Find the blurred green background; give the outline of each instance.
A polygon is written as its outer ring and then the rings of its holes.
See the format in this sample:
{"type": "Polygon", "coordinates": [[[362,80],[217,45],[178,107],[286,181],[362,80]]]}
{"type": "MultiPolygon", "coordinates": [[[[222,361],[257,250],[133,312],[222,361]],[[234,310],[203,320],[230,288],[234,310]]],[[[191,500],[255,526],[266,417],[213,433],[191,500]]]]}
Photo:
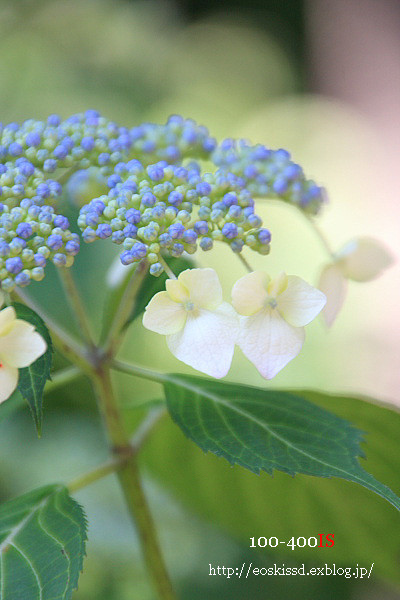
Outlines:
{"type": "MultiPolygon", "coordinates": [[[[398,84],[399,9],[396,1],[345,3],[326,0],[290,1],[269,0],[228,2],[93,0],[0,1],[0,111],[2,122],[44,117],[56,111],[64,117],[91,107],[122,124],[132,126],[143,121],[164,122],[170,113],[179,113],[206,125],[217,138],[241,136],[274,148],[286,147],[310,176],[327,187],[331,201],[321,218],[321,225],[336,248],[355,235],[372,234],[386,243],[395,257],[400,257],[398,155],[400,90],[398,84]]],[[[300,599],[396,599],[399,595],[400,530],[394,509],[370,493],[349,483],[280,475],[256,477],[195,449],[171,423],[162,421],[145,451],[142,462],[151,503],[172,577],[183,600],[300,599]],[[343,566],[375,566],[371,580],[332,578],[255,578],[244,581],[208,577],[209,563],[236,567],[246,561],[262,567],[275,562],[297,565],[304,561],[311,566],[334,562],[343,566]],[[306,536],[333,532],[337,541],[334,549],[280,554],[248,549],[250,536],[306,536]]],[[[330,408],[368,431],[367,468],[399,492],[398,461],[399,349],[399,264],[368,285],[352,284],[344,310],[329,333],[318,320],[307,328],[307,341],[301,354],[269,384],[237,352],[229,379],[263,386],[313,389],[373,397],[388,404],[388,409],[342,400],[330,408]]],[[[37,441],[27,409],[1,424],[0,496],[4,499],[47,482],[66,481],[102,461],[108,452],[90,388],[83,379],[71,388],[47,394],[43,438],[37,441]]],[[[153,597],[116,481],[111,476],[76,495],[87,511],[90,523],[88,553],[76,600],[149,600],[153,597]]],[[[315,283],[325,258],[319,242],[303,217],[290,207],[262,200],[260,213],[273,234],[273,251],[269,257],[250,256],[254,268],[268,268],[272,274],[285,270],[315,283]]],[[[96,326],[100,327],[106,293],[104,274],[118,252],[109,243],[84,246],[74,270],[96,326]]],[[[191,372],[167,354],[165,341],[136,323],[130,328],[121,356],[164,370],[191,372]]],[[[131,429],[144,412],[134,404],[161,394],[159,388],[121,376],[116,381],[131,429]]],[[[244,269],[226,247],[197,257],[198,264],[218,269],[226,294],[244,269]]],[[[32,284],[32,293],[60,320],[70,326],[70,317],[54,272],[39,285],[32,284]]]]}

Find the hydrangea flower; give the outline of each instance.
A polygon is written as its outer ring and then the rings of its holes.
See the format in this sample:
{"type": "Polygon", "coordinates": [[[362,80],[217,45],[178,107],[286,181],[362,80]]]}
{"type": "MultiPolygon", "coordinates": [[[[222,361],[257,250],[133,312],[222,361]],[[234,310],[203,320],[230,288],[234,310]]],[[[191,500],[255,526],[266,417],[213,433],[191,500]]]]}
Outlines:
{"type": "Polygon", "coordinates": [[[143,324],[147,329],[166,336],[169,349],[179,360],[200,371],[216,378],[224,377],[230,368],[239,326],[237,314],[229,303],[223,301],[221,285],[216,272],[212,268],[187,269],[179,274],[178,279],[167,279],[165,291],[157,293],[147,306],[143,318],[143,324]]]}
{"type": "MultiPolygon", "coordinates": [[[[18,383],[18,369],[29,366],[39,358],[47,350],[47,345],[45,341],[39,333],[35,331],[35,327],[31,324],[23,320],[18,319],[14,308],[10,306],[0,311],[0,403],[9,398],[16,388],[18,383]]],[[[0,308],[3,304],[3,298],[0,294],[0,308]]]]}
{"type": "Polygon", "coordinates": [[[348,242],[335,254],[333,262],[326,265],[321,274],[318,286],[325,294],[327,298],[327,302],[322,313],[326,324],[329,328],[332,325],[343,305],[347,291],[347,281],[368,282],[378,277],[388,267],[393,263],[393,258],[383,245],[373,238],[361,237],[348,242]]]}
{"type": "Polygon", "coordinates": [[[256,271],[244,276],[235,283],[232,292],[232,303],[237,312],[242,315],[238,344],[247,358],[254,364],[262,376],[270,380],[290,361],[297,356],[303,345],[305,337],[304,326],[311,322],[322,309],[326,301],[325,295],[297,276],[288,276],[282,272],[274,281],[263,271],[256,271]]]}

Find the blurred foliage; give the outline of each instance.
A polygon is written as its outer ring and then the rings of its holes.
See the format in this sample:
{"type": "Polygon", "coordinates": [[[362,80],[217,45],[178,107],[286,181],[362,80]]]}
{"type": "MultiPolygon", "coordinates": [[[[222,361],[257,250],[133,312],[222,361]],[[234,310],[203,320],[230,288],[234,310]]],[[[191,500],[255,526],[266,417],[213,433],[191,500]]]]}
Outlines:
{"type": "MultiPolygon", "coordinates": [[[[0,4],[0,105],[2,121],[42,118],[55,111],[65,116],[92,107],[127,126],[146,120],[164,121],[169,113],[181,113],[205,123],[216,137],[242,135],[274,147],[287,146],[312,175],[328,185],[339,208],[331,209],[332,234],[342,242],[355,225],[365,227],[380,223],[373,205],[365,199],[376,194],[365,174],[370,145],[376,142],[362,118],[330,101],[296,96],[304,76],[294,55],[304,57],[301,2],[225,2],[216,3],[90,0],[3,0],[0,4]],[[351,202],[356,211],[348,217],[351,202]]],[[[399,549],[394,510],[381,499],[351,483],[281,475],[258,477],[202,453],[167,419],[158,426],[144,456],[143,467],[149,471],[148,489],[169,567],[183,600],[262,598],[329,598],[333,600],[361,599],[367,593],[383,600],[391,593],[359,581],[336,578],[287,578],[209,581],[208,564],[240,564],[248,560],[263,567],[279,555],[249,551],[246,537],[266,535],[305,536],[333,529],[336,547],[322,552],[320,562],[374,562],[379,577],[393,581],[399,549]],[[185,509],[163,487],[169,488],[185,509]]],[[[27,407],[11,416],[0,409],[1,500],[47,483],[64,482],[99,464],[108,454],[91,389],[83,377],[70,386],[45,396],[43,439],[36,439],[27,407]]],[[[349,309],[340,326],[327,338],[319,322],[308,328],[308,342],[299,358],[277,377],[274,387],[304,386],[338,390],[353,388],[387,394],[387,385],[376,373],[377,356],[382,353],[391,364],[390,334],[377,311],[383,293],[377,282],[366,304],[374,315],[366,324],[373,329],[365,339],[365,316],[357,307],[367,299],[354,291],[356,311],[349,309]],[[344,365],[344,347],[349,355],[344,365]]],[[[136,541],[114,476],[77,494],[89,517],[88,555],[76,600],[144,600],[153,600],[136,541]]],[[[315,264],[324,256],[304,221],[287,207],[267,205],[261,209],[267,225],[280,234],[273,237],[274,250],[268,260],[273,273],[284,268],[312,281],[316,276],[315,264]]],[[[361,402],[341,400],[327,407],[370,433],[367,438],[368,470],[397,491],[399,479],[395,468],[397,415],[361,402]]],[[[106,242],[84,246],[73,270],[95,326],[100,330],[107,291],[103,277],[119,250],[106,242]]],[[[131,325],[120,356],[167,370],[177,370],[177,363],[165,350],[165,340],[143,329],[139,320],[131,325]]],[[[145,411],[134,406],[160,396],[159,386],[117,375],[116,384],[132,431],[145,411]]],[[[33,296],[60,322],[77,333],[54,268],[42,283],[31,285],[33,296]]],[[[218,268],[227,294],[234,280],[244,272],[225,247],[216,253],[199,255],[199,264],[218,268]]],[[[266,386],[251,366],[237,353],[229,379],[266,386]]],[[[285,562],[302,562],[302,552],[285,555],[285,562]]],[[[76,222],[77,207],[68,205],[69,217],[76,222]]],[[[315,566],[314,554],[304,552],[304,560],[315,566]]],[[[54,367],[61,368],[66,363],[58,356],[54,367]]],[[[262,259],[253,261],[256,268],[263,266],[262,259]]]]}

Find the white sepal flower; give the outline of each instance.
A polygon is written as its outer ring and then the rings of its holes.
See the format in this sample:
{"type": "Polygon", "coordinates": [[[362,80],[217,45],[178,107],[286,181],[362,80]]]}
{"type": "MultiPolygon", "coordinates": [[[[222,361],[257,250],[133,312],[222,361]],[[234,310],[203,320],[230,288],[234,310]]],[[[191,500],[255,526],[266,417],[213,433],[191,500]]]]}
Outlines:
{"type": "Polygon", "coordinates": [[[386,248],[374,238],[361,237],[348,242],[335,254],[333,262],[325,266],[321,274],[318,286],[327,296],[327,302],[322,314],[328,328],[332,325],[343,305],[347,291],[347,280],[359,282],[368,282],[378,277],[388,267],[393,263],[393,258],[386,248]]]}
{"type": "Polygon", "coordinates": [[[272,378],[290,361],[297,356],[301,349],[305,339],[304,326],[311,322],[322,309],[326,301],[324,294],[296,276],[288,276],[282,272],[274,281],[265,273],[260,271],[256,271],[243,277],[236,282],[232,291],[232,303],[237,312],[242,315],[238,344],[247,358],[255,365],[262,376],[268,379],[272,378]]]}
{"type": "MultiPolygon", "coordinates": [[[[18,369],[29,366],[39,358],[47,349],[47,345],[45,341],[32,324],[17,318],[14,307],[8,307],[0,311],[0,403],[9,398],[16,388],[18,383],[18,369]]],[[[3,298],[0,294],[0,308],[3,303],[3,298]]]]}
{"type": "Polygon", "coordinates": [[[176,280],[170,279],[166,280],[166,291],[157,293],[147,306],[143,318],[143,325],[150,330],[167,336],[167,345],[176,358],[196,369],[216,378],[224,377],[230,369],[239,327],[238,317],[231,305],[223,301],[222,290],[217,274],[212,268],[189,269],[182,272],[176,280]]]}

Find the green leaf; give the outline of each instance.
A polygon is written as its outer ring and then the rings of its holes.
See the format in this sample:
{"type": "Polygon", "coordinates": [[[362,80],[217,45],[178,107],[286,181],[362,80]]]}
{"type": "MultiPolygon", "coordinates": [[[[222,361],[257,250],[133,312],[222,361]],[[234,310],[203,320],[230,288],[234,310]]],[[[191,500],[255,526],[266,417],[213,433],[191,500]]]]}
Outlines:
{"type": "Polygon", "coordinates": [[[297,394],[279,391],[269,391],[259,388],[242,385],[225,383],[187,376],[173,375],[171,381],[164,384],[170,414],[182,431],[204,451],[210,451],[227,459],[232,465],[236,463],[256,473],[262,470],[272,474],[275,469],[293,475],[300,473],[321,477],[339,477],[359,484],[382,496],[400,511],[400,499],[388,488],[362,469],[358,461],[358,456],[364,456],[359,445],[364,435],[346,421],[314,405],[297,394]]]}
{"type": "MultiPolygon", "coordinates": [[[[260,477],[238,466],[233,467],[211,453],[204,454],[195,444],[191,444],[170,419],[165,419],[157,426],[157,435],[151,436],[142,451],[142,460],[153,476],[158,478],[184,505],[212,523],[228,532],[248,546],[252,536],[276,536],[281,541],[334,532],[335,546],[319,549],[298,546],[294,552],[283,544],[269,552],[278,560],[290,557],[298,562],[308,560],[312,566],[328,563],[344,566],[369,565],[374,562],[374,576],[400,582],[400,575],[397,558],[400,553],[400,540],[398,534],[398,515],[391,505],[365,488],[337,478],[330,479],[300,475],[292,478],[278,471],[271,477],[261,472],[260,477]]],[[[345,396],[336,396],[301,390],[297,394],[351,421],[359,428],[368,432],[366,451],[369,472],[395,489],[399,488],[400,456],[398,445],[400,414],[364,400],[345,396]]]]}
{"type": "Polygon", "coordinates": [[[13,303],[18,319],[24,320],[35,326],[36,330],[45,340],[48,346],[46,352],[28,367],[19,370],[19,376],[18,389],[29,404],[39,437],[41,434],[43,410],[42,411],[44,386],[50,378],[50,374],[52,363],[52,341],[48,330],[44,322],[35,311],[22,304],[13,303]]]}
{"type": "MultiPolygon", "coordinates": [[[[165,282],[168,277],[165,272],[161,276],[156,277],[147,272],[137,294],[136,302],[133,304],[132,311],[126,323],[127,326],[144,312],[145,307],[157,292],[165,290],[165,282]]],[[[108,298],[106,300],[106,304],[104,314],[105,315],[103,324],[102,339],[104,340],[114,318],[115,314],[119,307],[123,296],[129,282],[135,273],[135,269],[129,269],[122,283],[110,291],[108,298]]],[[[168,257],[166,261],[175,274],[177,275],[184,270],[193,267],[193,262],[184,258],[172,258],[168,257]]]]}
{"type": "Polygon", "coordinates": [[[85,552],[86,530],[86,520],[82,509],[68,494],[68,490],[61,485],[43,487],[5,503],[0,508],[0,597],[5,600],[69,600],[77,586],[85,552]]]}

